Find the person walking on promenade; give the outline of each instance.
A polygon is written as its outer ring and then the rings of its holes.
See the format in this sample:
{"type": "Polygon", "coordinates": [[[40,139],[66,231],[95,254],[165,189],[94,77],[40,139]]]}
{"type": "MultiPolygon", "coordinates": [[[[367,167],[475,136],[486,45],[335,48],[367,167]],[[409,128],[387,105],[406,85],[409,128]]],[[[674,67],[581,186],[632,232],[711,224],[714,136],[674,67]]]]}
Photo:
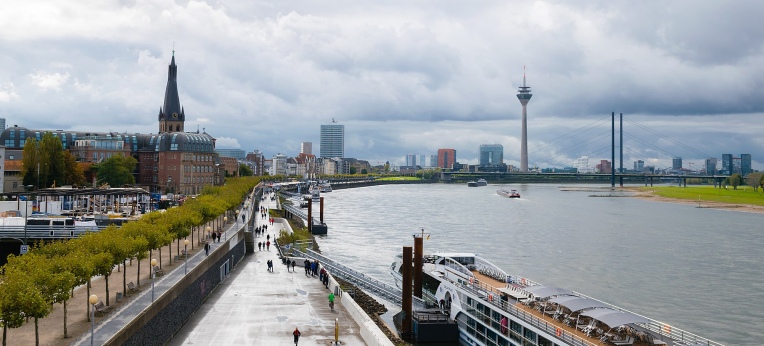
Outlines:
{"type": "Polygon", "coordinates": [[[289,273],[290,269],[290,263],[291,263],[290,259],[287,258],[285,263],[286,263],[287,270],[289,273]]]}
{"type": "Polygon", "coordinates": [[[267,239],[269,242],[270,238],[270,234],[267,235],[267,239]]]}
{"type": "Polygon", "coordinates": [[[334,303],[335,297],[333,293],[331,291],[328,297],[329,303],[330,308],[333,313],[334,310],[334,303]]]}
{"type": "Polygon", "coordinates": [[[294,342],[295,345],[298,345],[298,342],[301,335],[301,333],[298,329],[297,327],[296,327],[292,334],[293,334],[294,342]]]}
{"type": "Polygon", "coordinates": [[[221,240],[221,236],[222,232],[220,230],[217,234],[217,242],[220,242],[221,240]]]}
{"type": "Polygon", "coordinates": [[[295,261],[296,260],[292,259],[291,264],[292,268],[292,272],[295,272],[295,261]]]}
{"type": "Polygon", "coordinates": [[[328,289],[329,278],[328,273],[329,272],[324,272],[323,277],[323,283],[326,289],[328,289]]]}
{"type": "Polygon", "coordinates": [[[206,242],[204,247],[205,251],[205,256],[208,256],[210,247],[210,244],[207,242],[206,242]]]}
{"type": "Polygon", "coordinates": [[[262,242],[258,242],[258,250],[261,251],[262,246],[262,242]]]}
{"type": "Polygon", "coordinates": [[[310,263],[308,259],[307,258],[304,260],[304,264],[305,274],[307,277],[310,269],[310,263]]]}
{"type": "Polygon", "coordinates": [[[267,249],[267,251],[270,251],[269,247],[270,249],[270,241],[267,241],[266,245],[267,249]]]}

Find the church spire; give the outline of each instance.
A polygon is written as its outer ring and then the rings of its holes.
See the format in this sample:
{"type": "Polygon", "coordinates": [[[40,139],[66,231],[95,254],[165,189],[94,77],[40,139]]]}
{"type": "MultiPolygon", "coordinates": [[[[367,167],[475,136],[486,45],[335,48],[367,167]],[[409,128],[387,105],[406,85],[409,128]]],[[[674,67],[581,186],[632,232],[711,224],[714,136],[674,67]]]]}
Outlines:
{"type": "Polygon", "coordinates": [[[177,84],[177,68],[174,55],[174,47],[170,64],[168,67],[168,77],[165,94],[163,107],[160,110],[159,119],[160,125],[159,132],[182,132],[185,119],[185,115],[179,100],[179,96],[177,84]]]}

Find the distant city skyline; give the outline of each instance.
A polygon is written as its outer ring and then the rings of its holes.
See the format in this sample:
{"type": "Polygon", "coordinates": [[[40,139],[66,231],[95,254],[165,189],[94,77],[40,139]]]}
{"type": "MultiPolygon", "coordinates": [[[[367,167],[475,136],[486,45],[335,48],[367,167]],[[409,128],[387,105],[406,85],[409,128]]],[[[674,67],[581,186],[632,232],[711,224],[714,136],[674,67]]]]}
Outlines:
{"type": "Polygon", "coordinates": [[[503,144],[505,164],[520,168],[522,159],[522,110],[516,98],[525,65],[535,95],[527,110],[528,167],[563,167],[586,155],[594,162],[608,158],[608,114],[624,112],[624,168],[638,160],[659,168],[671,168],[673,157],[682,157],[684,167],[702,171],[707,157],[722,161],[721,153],[752,153],[752,169],[764,168],[764,142],[760,140],[764,110],[760,81],[764,71],[764,32],[757,30],[764,3],[745,0],[730,4],[681,0],[664,3],[541,1],[491,1],[475,4],[447,3],[435,11],[426,3],[333,2],[318,4],[285,2],[265,3],[236,0],[221,2],[108,2],[94,6],[88,2],[41,1],[8,3],[0,17],[5,68],[0,72],[0,115],[9,127],[15,125],[33,129],[137,133],[156,133],[157,95],[163,92],[167,64],[173,53],[180,58],[179,95],[185,109],[184,131],[214,133],[217,147],[297,156],[302,142],[320,143],[318,127],[334,117],[346,127],[343,156],[378,162],[405,163],[405,154],[435,155],[440,147],[456,149],[461,164],[478,164],[480,143],[503,144]]]}

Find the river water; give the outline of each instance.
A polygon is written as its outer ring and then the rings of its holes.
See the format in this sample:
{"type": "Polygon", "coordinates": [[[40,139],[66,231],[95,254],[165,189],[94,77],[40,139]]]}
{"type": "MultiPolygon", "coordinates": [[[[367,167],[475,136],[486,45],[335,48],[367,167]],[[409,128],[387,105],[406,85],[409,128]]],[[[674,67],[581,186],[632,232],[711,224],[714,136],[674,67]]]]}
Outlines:
{"type": "Polygon", "coordinates": [[[764,215],[645,200],[636,198],[594,197],[612,194],[599,186],[528,184],[469,188],[463,185],[429,184],[425,185],[389,185],[340,190],[325,194],[325,221],[329,227],[329,234],[318,241],[323,253],[367,274],[393,284],[387,270],[402,246],[413,246],[413,236],[423,229],[431,238],[424,242],[425,252],[442,251],[478,253],[511,274],[524,276],[541,283],[570,289],[728,345],[761,345],[764,341],[764,240],[761,233],[764,215]],[[509,199],[495,195],[499,187],[515,188],[522,194],[521,199],[509,199]]]}

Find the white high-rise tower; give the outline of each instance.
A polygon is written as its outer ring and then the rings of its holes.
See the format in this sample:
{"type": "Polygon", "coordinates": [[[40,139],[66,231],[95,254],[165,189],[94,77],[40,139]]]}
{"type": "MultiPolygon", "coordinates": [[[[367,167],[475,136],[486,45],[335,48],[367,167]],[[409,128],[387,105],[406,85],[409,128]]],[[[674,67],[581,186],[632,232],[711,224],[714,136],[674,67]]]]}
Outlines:
{"type": "Polygon", "coordinates": [[[522,130],[521,143],[520,166],[520,172],[528,172],[528,161],[527,138],[527,105],[532,96],[530,87],[526,85],[525,67],[524,66],[523,81],[523,85],[519,87],[517,97],[522,106],[522,130]]]}

